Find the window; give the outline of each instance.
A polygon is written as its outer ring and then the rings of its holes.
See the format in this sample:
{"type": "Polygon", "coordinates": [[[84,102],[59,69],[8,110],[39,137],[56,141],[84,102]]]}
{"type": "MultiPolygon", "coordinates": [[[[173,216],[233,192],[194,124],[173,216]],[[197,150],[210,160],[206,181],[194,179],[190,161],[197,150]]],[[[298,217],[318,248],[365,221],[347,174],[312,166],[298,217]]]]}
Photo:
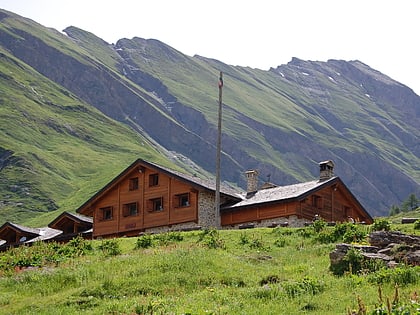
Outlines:
{"type": "Polygon", "coordinates": [[[162,197],[158,198],[150,199],[150,211],[162,211],[163,209],[163,198],[162,197]]]}
{"type": "Polygon", "coordinates": [[[111,207],[103,207],[105,208],[100,208],[101,221],[102,220],[112,220],[113,214],[113,208],[111,207]]]}
{"type": "Polygon", "coordinates": [[[159,178],[158,174],[152,174],[150,175],[149,176],[149,186],[157,186],[159,183],[159,178]]]}
{"type": "Polygon", "coordinates": [[[313,195],[312,198],[312,206],[318,209],[321,209],[322,207],[322,197],[315,195],[313,195]]]}
{"type": "Polygon", "coordinates": [[[189,194],[187,193],[183,194],[180,194],[176,196],[178,200],[178,207],[188,207],[190,204],[189,198],[189,194]]]}
{"type": "Polygon", "coordinates": [[[123,216],[125,217],[129,216],[133,216],[137,215],[138,211],[137,203],[135,201],[134,203],[130,203],[126,204],[123,205],[123,216]]]}
{"type": "Polygon", "coordinates": [[[139,184],[138,177],[134,177],[136,178],[130,178],[129,181],[129,189],[130,191],[135,190],[137,190],[139,188],[139,184]]]}

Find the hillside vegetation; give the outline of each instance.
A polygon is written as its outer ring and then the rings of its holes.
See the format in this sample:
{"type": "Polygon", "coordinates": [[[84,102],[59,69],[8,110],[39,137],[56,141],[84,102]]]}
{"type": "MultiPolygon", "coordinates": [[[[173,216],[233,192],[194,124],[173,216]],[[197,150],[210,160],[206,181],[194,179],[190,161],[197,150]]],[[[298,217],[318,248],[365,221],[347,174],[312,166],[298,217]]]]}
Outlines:
{"type": "MultiPolygon", "coordinates": [[[[334,275],[329,269],[329,255],[337,242],[348,241],[350,231],[359,237],[360,244],[366,242],[366,235],[373,227],[344,224],[320,229],[314,227],[237,230],[176,232],[119,239],[88,241],[78,238],[65,245],[50,243],[41,243],[0,253],[0,314],[226,314],[378,314],[377,311],[387,312],[391,307],[396,311],[391,314],[418,314],[420,302],[416,293],[420,284],[420,267],[409,267],[401,264],[393,269],[389,269],[380,264],[363,264],[357,255],[348,257],[347,272],[343,275],[334,275]],[[326,235],[334,236],[335,242],[327,241],[326,235]]],[[[420,225],[409,224],[402,226],[393,224],[392,228],[419,235],[420,225]]]]}
{"type": "Polygon", "coordinates": [[[257,168],[263,183],[268,175],[273,183],[281,185],[318,178],[318,162],[332,158],[336,165],[336,172],[373,217],[387,214],[391,205],[398,204],[411,193],[420,194],[420,129],[420,98],[410,89],[359,61],[330,60],[326,62],[305,61],[295,58],[287,64],[266,71],[244,67],[234,67],[213,59],[197,56],[190,57],[159,41],[139,38],[122,39],[114,44],[109,44],[91,33],[72,26],[65,29],[64,34],[4,10],[0,10],[0,212],[2,219],[33,226],[46,224],[61,211],[72,211],[137,158],[175,167],[194,174],[211,177],[215,172],[215,148],[217,112],[217,83],[219,71],[224,73],[223,105],[222,180],[245,188],[244,171],[257,168]]]}
{"type": "Polygon", "coordinates": [[[76,208],[129,164],[140,156],[146,159],[167,163],[149,141],[128,127],[109,118],[68,91],[47,79],[6,52],[0,49],[0,84],[1,88],[0,127],[1,138],[0,145],[0,216],[4,221],[27,222],[32,218],[42,224],[57,216],[56,209],[72,211],[76,208]],[[48,216],[41,216],[46,212],[48,216]]]}

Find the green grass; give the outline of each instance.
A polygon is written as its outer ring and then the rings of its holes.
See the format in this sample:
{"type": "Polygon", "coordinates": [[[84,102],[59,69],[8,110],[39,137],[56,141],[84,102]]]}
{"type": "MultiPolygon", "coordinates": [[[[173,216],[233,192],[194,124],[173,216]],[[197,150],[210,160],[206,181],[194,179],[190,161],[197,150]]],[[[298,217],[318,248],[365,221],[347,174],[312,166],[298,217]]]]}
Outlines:
{"type": "MultiPolygon", "coordinates": [[[[226,314],[345,314],[350,309],[358,309],[357,298],[362,297],[363,302],[371,311],[378,302],[378,285],[365,275],[354,275],[334,276],[329,270],[329,255],[335,244],[319,244],[311,227],[303,229],[278,228],[274,229],[226,230],[206,234],[202,231],[171,233],[149,236],[152,242],[139,242],[140,238],[126,238],[102,241],[90,241],[93,250],[82,256],[70,256],[38,268],[17,273],[7,272],[0,276],[0,314],[226,314]]],[[[420,284],[420,270],[413,267],[414,281],[399,288],[400,300],[407,300],[420,284]]],[[[389,282],[381,285],[383,297],[393,297],[395,283],[389,282]]],[[[9,253],[2,253],[0,259],[4,258],[9,253]]]]}

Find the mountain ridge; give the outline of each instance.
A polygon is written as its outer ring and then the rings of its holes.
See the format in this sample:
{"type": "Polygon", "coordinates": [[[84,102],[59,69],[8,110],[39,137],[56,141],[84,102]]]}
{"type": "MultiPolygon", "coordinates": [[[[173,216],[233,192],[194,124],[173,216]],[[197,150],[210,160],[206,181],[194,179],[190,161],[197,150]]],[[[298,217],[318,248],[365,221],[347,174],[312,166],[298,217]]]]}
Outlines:
{"type": "MultiPolygon", "coordinates": [[[[163,158],[185,167],[179,160],[192,160],[186,164],[194,165],[193,171],[211,176],[215,167],[215,147],[217,112],[217,78],[219,71],[223,71],[225,81],[223,107],[222,172],[223,180],[245,187],[244,171],[252,168],[260,170],[262,183],[268,174],[279,185],[312,179],[317,176],[316,164],[321,160],[332,159],[336,162],[338,174],[373,215],[384,214],[392,204],[399,204],[410,193],[420,191],[419,131],[420,99],[411,89],[358,61],[329,60],[325,62],[307,61],[294,58],[287,64],[264,70],[229,65],[217,60],[196,55],[190,57],[158,40],[140,38],[122,39],[113,44],[109,44],[93,34],[75,27],[65,28],[65,35],[0,10],[1,49],[55,83],[66,93],[97,109],[111,119],[128,126],[156,149],[163,158]]],[[[129,155],[134,160],[139,156],[129,155]]]]}

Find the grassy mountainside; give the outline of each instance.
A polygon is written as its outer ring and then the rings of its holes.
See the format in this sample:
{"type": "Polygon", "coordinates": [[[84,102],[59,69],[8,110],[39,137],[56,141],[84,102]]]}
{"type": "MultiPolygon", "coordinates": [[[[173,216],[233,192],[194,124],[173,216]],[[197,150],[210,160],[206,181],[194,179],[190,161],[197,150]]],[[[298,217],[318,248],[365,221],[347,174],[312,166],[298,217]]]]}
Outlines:
{"type": "Polygon", "coordinates": [[[63,34],[1,9],[0,16],[1,77],[2,130],[0,161],[23,155],[25,163],[13,163],[1,168],[3,181],[0,211],[8,218],[24,222],[34,208],[69,210],[100,187],[137,157],[157,159],[158,154],[163,165],[178,155],[184,163],[182,167],[188,171],[214,173],[217,111],[217,83],[219,70],[224,72],[225,84],[223,94],[223,140],[222,175],[225,180],[245,188],[244,170],[259,169],[261,182],[270,174],[270,180],[279,185],[314,179],[318,176],[317,162],[332,158],[336,164],[336,172],[372,215],[385,215],[392,204],[398,204],[411,193],[420,193],[420,156],[419,137],[420,98],[409,89],[358,61],[309,62],[297,59],[269,71],[227,65],[215,60],[198,56],[189,57],[157,40],[123,39],[112,45],[90,33],[74,27],[67,28],[63,34]],[[33,177],[24,175],[28,167],[36,173],[37,183],[31,186],[32,196],[13,184],[33,177]],[[9,118],[24,112],[20,107],[34,109],[29,115],[40,118],[15,123],[9,118]],[[24,195],[30,207],[16,206],[24,195]],[[88,170],[78,161],[87,159],[88,170]],[[109,174],[97,181],[96,174],[109,174]],[[57,176],[52,185],[50,176],[57,176]],[[14,79],[17,87],[11,86],[14,79]],[[55,139],[56,132],[61,138],[55,139]]]}
{"type": "Polygon", "coordinates": [[[1,49],[0,54],[0,131],[1,135],[0,146],[1,175],[0,184],[0,215],[2,220],[31,223],[30,218],[44,224],[57,215],[55,211],[45,217],[40,214],[58,209],[72,211],[129,164],[140,156],[161,163],[167,163],[158,152],[147,140],[125,125],[115,122],[81,100],[70,92],[49,80],[1,49]]]}

